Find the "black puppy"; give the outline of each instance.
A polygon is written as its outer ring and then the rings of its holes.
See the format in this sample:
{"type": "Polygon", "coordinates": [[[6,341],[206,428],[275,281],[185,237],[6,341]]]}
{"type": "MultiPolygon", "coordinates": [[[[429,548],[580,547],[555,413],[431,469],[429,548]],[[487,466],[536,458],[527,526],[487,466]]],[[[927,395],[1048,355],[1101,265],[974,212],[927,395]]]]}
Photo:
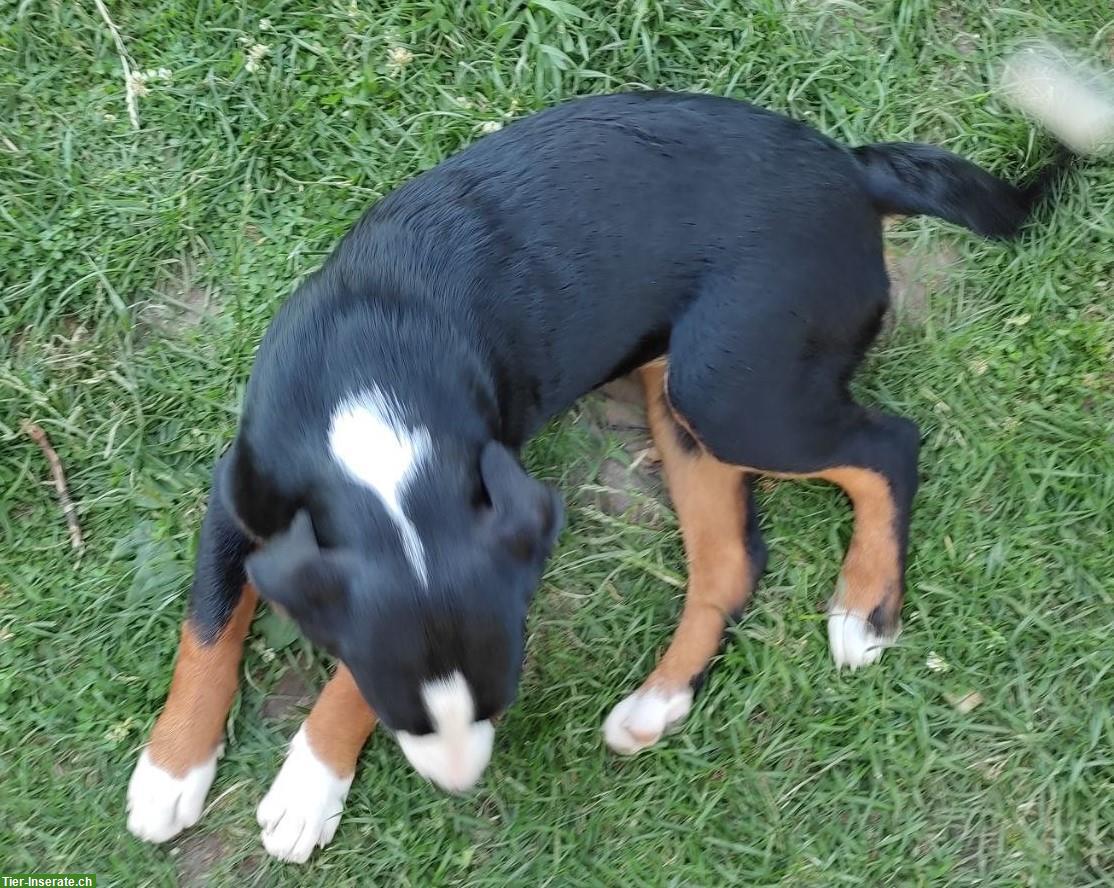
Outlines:
{"type": "Polygon", "coordinates": [[[932,214],[993,238],[1016,234],[1052,175],[1020,189],[943,150],[916,144],[878,144],[850,150],[800,123],[738,101],[707,96],[646,93],[582,99],[519,121],[412,180],[371,209],[279,312],[259,349],[235,443],[217,465],[172,691],[129,786],[129,828],[144,839],[163,841],[197,820],[210,783],[256,592],[288,611],[308,637],[343,663],[295,740],[278,779],[258,810],[267,849],[283,859],[302,860],[333,836],[361,746],[379,717],[420,772],[448,790],[462,790],[477,782],[491,754],[494,719],[516,696],[527,608],[563,519],[559,496],[524,472],[514,454],[546,421],[604,382],[641,366],[653,429],[682,527],[691,570],[687,604],[673,643],[646,684],[616,707],[605,725],[610,746],[629,753],[650,744],[683,715],[729,619],[745,605],[765,560],[750,493],[753,472],[824,478],[843,486],[854,503],[855,531],[828,621],[834,661],[853,668],[873,661],[898,631],[910,505],[917,485],[918,430],[910,421],[865,409],[850,399],[847,384],[878,329],[889,298],[880,227],[884,214],[932,214]]]}

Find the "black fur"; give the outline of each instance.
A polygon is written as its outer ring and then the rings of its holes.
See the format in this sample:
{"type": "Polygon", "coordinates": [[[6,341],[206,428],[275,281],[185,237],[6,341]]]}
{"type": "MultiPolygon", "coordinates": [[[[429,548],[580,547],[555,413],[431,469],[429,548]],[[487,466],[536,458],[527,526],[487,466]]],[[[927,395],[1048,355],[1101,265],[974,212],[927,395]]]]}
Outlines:
{"type": "Polygon", "coordinates": [[[866,191],[883,214],[929,214],[965,227],[986,237],[1009,238],[1016,236],[1033,211],[1071,167],[1076,158],[1064,148],[1057,152],[1056,159],[1027,186],[1015,186],[992,175],[975,165],[947,151],[928,145],[912,143],[884,143],[855,148],[852,152],[864,170],[866,191]]]}
{"type": "MultiPolygon", "coordinates": [[[[227,505],[253,536],[268,541],[252,563],[262,595],[283,602],[306,632],[347,663],[386,725],[419,733],[430,728],[417,696],[419,682],[460,669],[479,698],[479,718],[505,708],[513,700],[522,653],[525,612],[561,520],[557,496],[527,476],[512,455],[545,421],[609,378],[669,350],[671,402],[702,444],[725,461],[767,470],[804,472],[848,462],[882,467],[907,505],[916,483],[912,434],[853,405],[845,387],[875,333],[888,297],[879,221],[883,212],[930,212],[993,236],[1014,233],[1032,205],[1016,189],[952,155],[926,146],[871,146],[850,150],[804,125],[741,102],[707,96],[641,93],[582,99],[518,121],[400,187],[369,210],[279,312],[259,349],[230,463],[227,505]],[[429,557],[429,586],[423,589],[402,556],[398,531],[375,494],[350,480],[330,456],[327,439],[331,413],[343,397],[375,385],[393,394],[411,424],[428,429],[434,449],[404,501],[429,557]]],[[[227,584],[207,564],[224,557],[237,577],[244,550],[205,530],[197,583],[227,584]]],[[[757,532],[748,542],[756,564],[765,560],[757,532]]],[[[220,599],[195,585],[195,600],[220,599]]]]}
{"type": "Polygon", "coordinates": [[[202,523],[191,589],[189,617],[200,640],[206,643],[211,642],[228,622],[240,598],[241,591],[246,581],[244,562],[251,550],[252,543],[226,507],[226,489],[228,482],[229,461],[226,455],[218,460],[214,470],[208,506],[202,523]]]}
{"type": "Polygon", "coordinates": [[[700,444],[686,428],[677,420],[669,403],[667,394],[663,391],[660,396],[664,411],[664,415],[671,428],[678,446],[687,454],[696,454],[700,449],[700,444]]]}
{"type": "MultiPolygon", "coordinates": [[[[745,548],[748,555],[751,572],[750,582],[753,586],[766,570],[768,561],[768,548],[761,531],[759,514],[755,492],[755,477],[752,473],[743,477],[742,486],[746,513],[745,524],[745,548]]],[[[742,616],[738,614],[736,619],[742,616]]]]}

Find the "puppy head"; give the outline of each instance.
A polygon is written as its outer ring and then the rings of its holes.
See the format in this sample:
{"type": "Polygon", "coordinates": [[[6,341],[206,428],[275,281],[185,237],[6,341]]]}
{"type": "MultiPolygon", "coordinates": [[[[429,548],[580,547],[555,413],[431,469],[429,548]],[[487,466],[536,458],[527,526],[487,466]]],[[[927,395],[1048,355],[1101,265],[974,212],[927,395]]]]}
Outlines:
{"type": "Polygon", "coordinates": [[[514,701],[521,668],[527,609],[562,523],[563,511],[557,492],[529,477],[509,450],[492,441],[483,449],[479,469],[486,500],[471,510],[465,529],[438,533],[435,525],[424,530],[421,541],[427,557],[425,578],[420,578],[402,555],[398,538],[385,539],[374,551],[321,547],[308,512],[299,510],[289,526],[248,559],[247,573],[262,596],[285,609],[306,636],[346,664],[382,723],[395,734],[407,758],[421,774],[448,791],[460,792],[477,783],[490,757],[494,733],[492,720],[514,701]]]}

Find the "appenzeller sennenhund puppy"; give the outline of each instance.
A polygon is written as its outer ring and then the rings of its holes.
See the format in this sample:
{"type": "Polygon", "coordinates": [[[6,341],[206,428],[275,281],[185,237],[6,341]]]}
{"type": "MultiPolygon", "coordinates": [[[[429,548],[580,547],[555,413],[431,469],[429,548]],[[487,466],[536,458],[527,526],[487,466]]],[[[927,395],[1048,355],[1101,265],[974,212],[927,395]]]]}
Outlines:
{"type": "Polygon", "coordinates": [[[164,841],[197,821],[214,775],[244,641],[259,596],[286,611],[309,639],[337,659],[336,672],[293,740],[277,779],[257,809],[266,848],[281,859],[303,861],[336,830],[362,745],[380,721],[418,772],[448,791],[463,791],[477,783],[491,755],[495,720],[516,698],[527,610],[563,521],[561,498],[523,470],[516,454],[542,425],[599,385],[640,368],[652,430],[681,527],[690,572],[686,602],[672,642],[647,680],[605,718],[605,742],[623,754],[650,746],[683,717],[729,622],[744,609],[766,561],[752,490],[755,474],[824,479],[842,487],[854,507],[854,530],[827,621],[835,664],[855,668],[874,662],[899,631],[910,510],[918,480],[918,429],[914,422],[857,404],[847,388],[888,307],[881,220],[889,214],[930,214],[995,239],[1016,234],[1064,163],[1019,188],[944,150],[908,142],[848,148],[801,123],[743,102],[705,95],[638,93],[580,99],[517,121],[411,180],[372,207],[279,311],[259,347],[235,440],[217,463],[169,697],[137,764],[128,791],[129,829],[146,840],[164,841]]]}

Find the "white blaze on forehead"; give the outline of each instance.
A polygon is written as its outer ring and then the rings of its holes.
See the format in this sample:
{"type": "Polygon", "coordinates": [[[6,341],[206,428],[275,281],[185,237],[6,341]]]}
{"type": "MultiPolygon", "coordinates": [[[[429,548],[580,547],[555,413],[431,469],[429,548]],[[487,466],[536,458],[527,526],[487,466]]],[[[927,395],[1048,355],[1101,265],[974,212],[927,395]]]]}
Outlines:
{"type": "Polygon", "coordinates": [[[422,685],[421,697],[434,731],[426,735],[415,735],[400,731],[397,735],[400,746],[410,762],[420,774],[448,791],[457,792],[469,789],[478,781],[490,759],[493,742],[494,728],[489,720],[475,721],[475,703],[468,683],[458,671],[448,676],[422,685]]]}
{"type": "Polygon", "coordinates": [[[422,543],[415,527],[405,513],[402,501],[408,487],[433,449],[429,433],[424,427],[409,428],[402,420],[402,409],[397,400],[376,386],[345,397],[334,409],[329,430],[329,444],[333,456],[351,478],[369,487],[377,494],[399,530],[407,559],[423,585],[427,583],[427,573],[422,543]]]}

